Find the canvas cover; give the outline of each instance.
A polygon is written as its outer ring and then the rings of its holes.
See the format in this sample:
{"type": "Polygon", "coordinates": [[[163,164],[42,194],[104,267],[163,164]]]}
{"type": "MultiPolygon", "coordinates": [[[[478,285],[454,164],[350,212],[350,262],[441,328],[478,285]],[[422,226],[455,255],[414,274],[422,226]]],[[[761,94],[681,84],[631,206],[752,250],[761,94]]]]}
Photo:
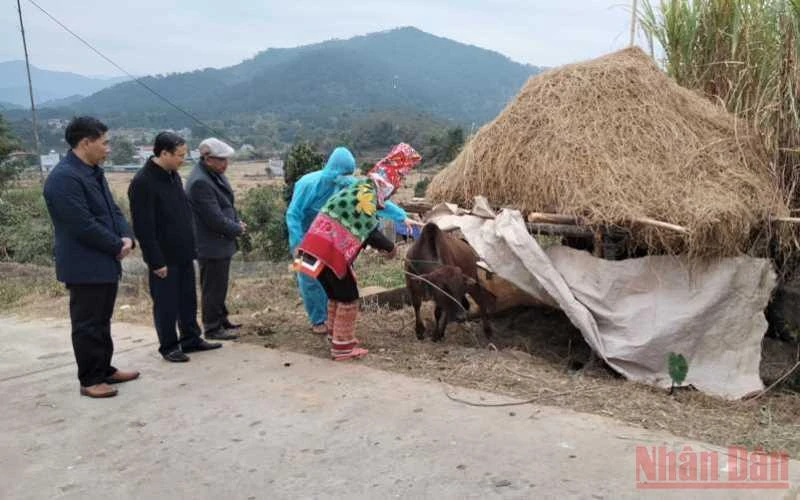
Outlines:
{"type": "Polygon", "coordinates": [[[615,370],[630,380],[665,388],[671,387],[667,358],[670,352],[682,354],[690,365],[684,385],[690,384],[700,391],[728,399],[738,399],[764,388],[759,373],[762,339],[768,326],[764,311],[777,280],[770,260],[745,257],[727,258],[690,263],[682,257],[654,256],[612,262],[565,246],[554,246],[544,250],[528,231],[520,212],[506,209],[495,215],[482,198],[476,198],[475,208],[469,214],[451,204],[439,204],[426,218],[445,230],[458,229],[493,272],[530,294],[538,301],[562,309],[593,349],[615,370]]]}

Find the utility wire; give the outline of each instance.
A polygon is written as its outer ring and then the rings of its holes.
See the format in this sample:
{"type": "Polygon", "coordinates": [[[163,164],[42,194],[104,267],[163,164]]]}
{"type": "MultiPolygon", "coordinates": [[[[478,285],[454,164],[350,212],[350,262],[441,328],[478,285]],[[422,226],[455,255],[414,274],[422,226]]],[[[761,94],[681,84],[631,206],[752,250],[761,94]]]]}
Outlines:
{"type": "Polygon", "coordinates": [[[127,71],[73,31],[33,0],[27,0],[29,2],[62,28],[85,45],[91,50],[153,94],[181,113],[220,137],[235,145],[239,142],[233,141],[224,134],[204,122],[188,111],[182,108],[152,88],[139,78],[133,75],[127,71]]]}

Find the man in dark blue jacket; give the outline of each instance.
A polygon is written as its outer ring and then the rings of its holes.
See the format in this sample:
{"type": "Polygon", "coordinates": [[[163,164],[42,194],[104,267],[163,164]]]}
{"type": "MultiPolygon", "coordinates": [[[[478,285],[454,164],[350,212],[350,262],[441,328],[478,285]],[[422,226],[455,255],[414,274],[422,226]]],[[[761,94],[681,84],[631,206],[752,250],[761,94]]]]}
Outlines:
{"type": "Polygon", "coordinates": [[[118,370],[111,365],[113,346],[110,328],[121,272],[121,260],[130,253],[134,245],[132,232],[110,191],[101,165],[110,151],[106,126],[95,118],[79,116],[66,127],[65,138],[71,149],[47,177],[43,193],[54,228],[55,259],[57,279],[65,284],[70,293],[70,309],[73,348],[77,363],[81,394],[92,397],[108,397],[117,395],[117,390],[109,384],[129,381],[138,377],[139,372],[118,370]]]}
{"type": "Polygon", "coordinates": [[[172,362],[185,362],[190,360],[186,353],[220,348],[221,344],[208,342],[202,338],[197,319],[196,279],[194,261],[197,256],[191,208],[183,188],[181,179],[177,171],[184,162],[187,146],[184,139],[172,132],[162,132],[155,137],[153,154],[139,171],[129,185],[128,195],[134,232],[141,247],[143,257],[149,268],[149,282],[153,305],[154,321],[160,344],[159,351],[165,360],[172,362]],[[176,321],[180,331],[180,338],[176,330],[176,321]]]}

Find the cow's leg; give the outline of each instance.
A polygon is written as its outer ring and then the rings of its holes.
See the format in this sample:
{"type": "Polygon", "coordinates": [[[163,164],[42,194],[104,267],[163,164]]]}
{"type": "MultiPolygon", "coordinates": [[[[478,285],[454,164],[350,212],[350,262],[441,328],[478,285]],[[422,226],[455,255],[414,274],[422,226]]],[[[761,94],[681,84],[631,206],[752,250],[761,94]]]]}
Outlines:
{"type": "Polygon", "coordinates": [[[416,335],[419,340],[423,340],[425,333],[425,326],[421,318],[420,310],[422,302],[421,290],[416,285],[409,285],[409,289],[411,297],[411,300],[415,315],[415,329],[416,335]]]}
{"type": "Polygon", "coordinates": [[[481,307],[481,315],[483,330],[487,338],[491,338],[493,333],[491,326],[488,320],[488,313],[486,312],[484,307],[481,307]]]}
{"type": "Polygon", "coordinates": [[[487,339],[491,337],[493,332],[488,320],[488,315],[487,308],[490,302],[488,295],[489,292],[486,291],[477,283],[471,287],[470,293],[476,301],[480,310],[480,314],[484,333],[487,339]]]}
{"type": "Polygon", "coordinates": [[[436,342],[440,341],[443,339],[445,331],[447,324],[447,312],[436,304],[435,311],[435,328],[434,332],[432,336],[432,340],[436,342]]]}

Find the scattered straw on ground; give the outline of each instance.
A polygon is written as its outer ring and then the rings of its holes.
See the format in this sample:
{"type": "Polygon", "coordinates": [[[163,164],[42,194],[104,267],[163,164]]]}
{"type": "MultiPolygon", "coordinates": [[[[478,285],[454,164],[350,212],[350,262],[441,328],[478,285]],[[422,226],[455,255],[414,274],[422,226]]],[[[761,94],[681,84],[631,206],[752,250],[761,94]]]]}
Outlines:
{"type": "MultiPolygon", "coordinates": [[[[788,389],[778,390],[755,402],[730,402],[695,392],[677,391],[672,397],[665,391],[617,378],[602,369],[583,374],[575,370],[586,358],[588,351],[579,334],[561,313],[536,310],[495,321],[499,337],[493,341],[499,350],[487,348],[482,338],[480,324],[450,325],[443,343],[419,342],[414,335],[412,310],[397,311],[366,311],[359,320],[358,337],[371,353],[359,362],[372,367],[442,382],[444,388],[467,387],[510,396],[544,405],[556,406],[610,417],[639,427],[661,431],[722,446],[735,445],[787,452],[800,459],[800,395],[788,389]]],[[[303,314],[280,313],[273,317],[263,313],[246,330],[242,341],[255,343],[270,348],[303,352],[326,359],[329,355],[326,344],[322,338],[311,333],[303,314]]],[[[770,352],[779,356],[786,345],[776,342],[770,352]]],[[[473,401],[484,405],[490,401],[473,401]]],[[[526,410],[510,408],[517,413],[526,410]]]]}
{"type": "Polygon", "coordinates": [[[732,114],[670,80],[640,48],[630,48],[590,61],[561,67],[531,78],[513,102],[493,121],[479,130],[452,164],[433,179],[426,196],[436,202],[446,201],[470,207],[474,195],[484,195],[495,205],[533,211],[562,213],[584,217],[591,224],[618,224],[632,229],[634,242],[657,252],[687,253],[691,256],[729,256],[751,251],[755,241],[763,242],[756,251],[764,252],[763,235],[769,230],[765,222],[771,216],[787,216],[788,208],[768,166],[767,157],[758,142],[732,114]],[[688,235],[649,226],[634,226],[631,219],[647,217],[689,228],[688,235]]]}
{"type": "MultiPolygon", "coordinates": [[[[479,323],[450,324],[443,342],[417,341],[414,332],[414,317],[412,308],[394,311],[370,308],[358,320],[358,336],[371,354],[357,363],[443,383],[443,393],[460,386],[488,391],[538,403],[606,416],[640,427],[673,433],[684,438],[701,440],[722,446],[737,445],[770,450],[786,450],[795,458],[800,458],[800,395],[787,384],[754,402],[729,402],[696,392],[678,391],[672,397],[665,391],[619,379],[602,369],[580,374],[576,371],[587,358],[588,350],[579,333],[559,310],[532,309],[492,320],[496,333],[493,342],[497,350],[487,345],[479,323]]],[[[312,333],[287,264],[268,265],[235,263],[229,304],[234,320],[245,324],[240,341],[270,348],[300,352],[326,359],[330,356],[325,340],[312,333]]],[[[118,300],[114,320],[151,325],[150,304],[144,285],[135,279],[127,278],[123,285],[125,292],[118,300]]],[[[68,304],[64,295],[36,292],[34,296],[19,299],[14,314],[68,317],[68,304]]],[[[768,381],[776,380],[796,360],[796,349],[787,344],[766,339],[761,376],[768,381]]],[[[51,278],[52,269],[38,270],[33,266],[8,265],[0,268],[3,281],[21,280],[26,276],[38,279],[51,278]]],[[[362,280],[374,272],[382,273],[397,263],[374,259],[372,266],[359,269],[362,280]]],[[[432,308],[427,303],[423,308],[426,318],[432,318],[432,308]]],[[[530,407],[508,408],[518,416],[530,407]]]]}

